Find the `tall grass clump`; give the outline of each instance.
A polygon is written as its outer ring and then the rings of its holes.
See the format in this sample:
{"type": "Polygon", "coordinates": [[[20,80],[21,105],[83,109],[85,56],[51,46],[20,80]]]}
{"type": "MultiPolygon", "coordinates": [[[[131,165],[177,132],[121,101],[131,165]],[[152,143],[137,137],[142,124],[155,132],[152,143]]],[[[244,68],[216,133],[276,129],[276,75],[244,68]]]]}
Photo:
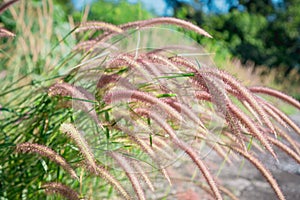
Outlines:
{"type": "Polygon", "coordinates": [[[44,79],[51,80],[60,76],[64,71],[67,59],[70,65],[74,65],[79,58],[75,58],[71,51],[75,43],[76,39],[72,33],[71,26],[65,19],[67,17],[62,9],[58,5],[54,5],[52,0],[44,0],[40,1],[8,1],[4,5],[6,9],[0,16],[2,21],[7,24],[7,28],[14,34],[14,37],[6,38],[1,38],[0,49],[1,47],[0,62],[1,78],[0,82],[2,90],[1,93],[7,95],[2,97],[1,104],[12,101],[16,104],[23,103],[17,100],[21,100],[27,96],[31,86],[43,87],[44,79]],[[17,2],[12,6],[7,6],[11,2],[17,2]],[[26,90],[20,90],[20,88],[26,88],[26,90]],[[23,97],[15,99],[16,96],[23,97]],[[9,91],[14,91],[13,93],[9,91]]]}
{"type": "Polygon", "coordinates": [[[196,43],[173,30],[165,28],[177,26],[189,31],[193,31],[205,37],[212,37],[209,33],[189,22],[173,18],[154,18],[118,25],[102,22],[85,22],[76,26],[73,31],[79,41],[70,53],[75,60],[65,57],[64,64],[66,68],[63,74],[51,69],[42,84],[30,88],[31,95],[26,96],[26,100],[18,106],[13,106],[7,103],[2,106],[1,127],[3,134],[0,145],[2,162],[0,166],[1,188],[0,196],[4,199],[18,198],[29,199],[49,198],[53,195],[70,199],[163,199],[181,192],[176,186],[178,178],[191,181],[198,194],[214,199],[236,198],[232,192],[222,186],[222,180],[218,180],[215,173],[221,163],[210,162],[205,158],[215,152],[224,162],[226,167],[231,167],[235,160],[247,159],[263,176],[279,199],[286,199],[275,178],[255,153],[256,149],[262,151],[279,161],[276,152],[283,151],[298,163],[300,162],[299,145],[292,137],[299,137],[300,129],[285,113],[272,104],[272,99],[280,100],[300,110],[300,103],[286,94],[269,88],[244,86],[240,81],[226,71],[215,68],[204,52],[196,43]]]}

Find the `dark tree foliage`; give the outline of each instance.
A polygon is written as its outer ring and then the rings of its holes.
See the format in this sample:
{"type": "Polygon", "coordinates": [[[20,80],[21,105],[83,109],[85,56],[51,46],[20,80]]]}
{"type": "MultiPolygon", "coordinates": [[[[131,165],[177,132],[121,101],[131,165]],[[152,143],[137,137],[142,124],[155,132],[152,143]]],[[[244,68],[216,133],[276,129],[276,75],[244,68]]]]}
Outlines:
{"type": "Polygon", "coordinates": [[[265,65],[271,68],[280,67],[286,69],[284,73],[288,74],[293,69],[300,71],[300,0],[284,0],[280,1],[264,0],[244,0],[234,1],[230,0],[226,2],[222,11],[217,6],[217,0],[212,0],[200,1],[178,1],[166,0],[166,3],[174,9],[174,16],[181,18],[192,20],[200,26],[206,28],[217,40],[225,41],[225,45],[233,55],[240,58],[243,62],[252,61],[259,65],[265,65]],[[199,3],[195,7],[195,2],[199,3]]]}
{"type": "Polygon", "coordinates": [[[274,13],[274,3],[271,1],[273,0],[239,0],[239,4],[246,8],[246,10],[250,13],[260,14],[264,16],[267,16],[273,13],[274,13]]]}
{"type": "Polygon", "coordinates": [[[73,11],[74,11],[74,7],[71,1],[72,0],[54,0],[55,5],[56,4],[60,4],[62,7],[66,12],[67,13],[69,14],[70,13],[73,11]]]}

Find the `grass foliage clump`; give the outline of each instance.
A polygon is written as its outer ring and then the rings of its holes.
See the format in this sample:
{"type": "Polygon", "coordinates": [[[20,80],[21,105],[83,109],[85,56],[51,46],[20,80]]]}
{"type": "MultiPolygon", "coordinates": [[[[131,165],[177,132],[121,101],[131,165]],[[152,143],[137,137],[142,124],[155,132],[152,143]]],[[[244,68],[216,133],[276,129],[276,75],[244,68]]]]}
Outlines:
{"type": "MultiPolygon", "coordinates": [[[[269,88],[245,86],[231,74],[212,66],[196,44],[189,40],[185,41],[182,33],[159,27],[162,25],[179,27],[189,31],[193,31],[205,37],[211,37],[206,31],[189,22],[173,18],[153,18],[119,25],[115,25],[104,22],[85,22],[76,26],[67,36],[58,42],[61,51],[70,36],[78,39],[78,43],[69,54],[61,54],[61,59],[52,64],[50,53],[41,65],[34,56],[45,58],[37,52],[33,55],[31,67],[46,67],[47,74],[37,78],[32,76],[30,84],[13,79],[13,84],[1,91],[1,134],[0,195],[1,199],[40,199],[52,194],[71,199],[162,199],[176,193],[176,180],[180,178],[191,182],[200,194],[206,195],[213,199],[236,198],[232,192],[222,186],[222,180],[218,180],[214,172],[221,165],[206,160],[214,152],[230,167],[234,161],[243,158],[251,163],[264,177],[279,199],[286,199],[274,177],[254,153],[260,151],[270,154],[276,161],[277,151],[281,150],[300,164],[300,146],[292,137],[299,137],[300,129],[287,115],[273,104],[271,100],[280,100],[300,110],[300,103],[286,94],[269,88]],[[17,97],[15,92],[26,93],[17,97]],[[296,135],[287,131],[292,130],[296,135]],[[63,66],[66,70],[60,71],[63,66]]],[[[8,30],[0,29],[1,33],[8,30]]]]}

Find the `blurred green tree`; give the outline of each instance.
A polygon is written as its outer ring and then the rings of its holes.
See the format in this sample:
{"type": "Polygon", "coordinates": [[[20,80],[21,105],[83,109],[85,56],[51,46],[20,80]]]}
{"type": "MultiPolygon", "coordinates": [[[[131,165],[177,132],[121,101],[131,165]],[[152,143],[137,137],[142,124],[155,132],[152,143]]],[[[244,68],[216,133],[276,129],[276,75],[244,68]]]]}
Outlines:
{"type": "Polygon", "coordinates": [[[242,62],[253,61],[257,65],[265,65],[271,68],[280,67],[285,69],[285,74],[288,74],[291,70],[296,69],[300,72],[300,6],[300,0],[284,0],[280,1],[264,0],[252,0],[226,1],[221,10],[217,7],[216,0],[209,0],[197,4],[193,1],[185,2],[177,0],[166,0],[166,3],[173,8],[174,16],[193,21],[210,32],[217,40],[221,40],[225,42],[224,47],[228,48],[233,56],[240,58],[242,62]]]}
{"type": "MultiPolygon", "coordinates": [[[[96,1],[91,4],[90,11],[88,16],[88,20],[103,21],[115,24],[120,24],[132,21],[151,18],[153,16],[145,9],[143,7],[141,3],[132,4],[127,2],[128,1],[123,0],[111,1],[100,0],[96,1]]],[[[81,11],[76,11],[73,15],[75,21],[81,21],[82,13],[81,11]]]]}

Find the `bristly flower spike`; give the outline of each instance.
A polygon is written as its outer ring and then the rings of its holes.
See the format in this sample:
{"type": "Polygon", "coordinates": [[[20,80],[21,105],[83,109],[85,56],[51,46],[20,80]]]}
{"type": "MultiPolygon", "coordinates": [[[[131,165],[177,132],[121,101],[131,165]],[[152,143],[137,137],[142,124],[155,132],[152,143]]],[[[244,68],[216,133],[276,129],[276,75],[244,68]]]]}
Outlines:
{"type": "Polygon", "coordinates": [[[76,30],[76,32],[81,32],[89,30],[103,30],[113,32],[119,33],[123,33],[123,30],[117,26],[109,23],[103,22],[94,21],[90,21],[80,24],[80,25],[76,30]]]}
{"type": "Polygon", "coordinates": [[[291,97],[279,91],[277,91],[273,89],[265,87],[261,87],[258,86],[254,87],[250,87],[249,89],[251,92],[264,94],[278,98],[290,104],[300,110],[300,103],[298,101],[291,97]]]}
{"type": "Polygon", "coordinates": [[[139,200],[146,200],[146,198],[145,196],[142,188],[137,177],[136,178],[136,174],[133,170],[133,169],[125,158],[118,153],[114,152],[109,152],[109,155],[115,159],[124,170],[125,172],[132,184],[133,188],[135,191],[137,195],[139,200]]]}
{"type": "Polygon", "coordinates": [[[239,98],[245,99],[258,114],[258,115],[262,120],[272,131],[276,136],[276,132],[271,122],[268,118],[266,113],[265,112],[261,107],[253,94],[245,87],[240,84],[237,80],[227,73],[223,71],[214,68],[210,68],[206,67],[207,68],[202,68],[199,72],[199,74],[206,76],[211,74],[212,75],[219,78],[224,80],[224,82],[232,87],[232,89],[236,90],[239,94],[240,95],[236,97],[239,98]]]}
{"type": "Polygon", "coordinates": [[[3,28],[0,28],[0,38],[3,37],[14,37],[15,35],[15,34],[3,28]]]}
{"type": "Polygon", "coordinates": [[[115,179],[104,167],[97,165],[96,161],[92,152],[83,136],[79,133],[79,132],[72,124],[64,123],[63,123],[60,128],[61,131],[66,134],[72,139],[73,139],[79,148],[81,153],[82,153],[86,161],[86,165],[88,169],[92,171],[94,174],[98,175],[110,183],[126,200],[131,200],[130,196],[127,192],[121,185],[118,180],[115,179]]]}
{"type": "Polygon", "coordinates": [[[190,22],[183,20],[175,18],[169,17],[162,17],[160,18],[155,18],[147,20],[136,21],[134,22],[130,22],[126,24],[123,24],[119,26],[121,29],[126,30],[130,28],[138,28],[147,27],[155,25],[159,25],[166,24],[175,25],[195,32],[201,35],[203,35],[207,37],[212,38],[212,36],[208,33],[202,29],[195,25],[190,22]]]}
{"type": "Polygon", "coordinates": [[[82,88],[77,87],[69,84],[67,83],[57,83],[53,85],[48,89],[48,95],[51,96],[70,96],[73,98],[75,98],[74,103],[75,108],[78,109],[82,110],[88,114],[97,124],[99,127],[103,128],[103,126],[99,120],[93,105],[89,102],[86,101],[93,101],[93,95],[91,94],[87,91],[82,88]]]}
{"type": "Polygon", "coordinates": [[[41,145],[33,143],[25,142],[27,143],[22,143],[17,145],[16,150],[17,152],[30,153],[36,153],[42,156],[44,156],[57,163],[58,164],[67,172],[72,176],[72,178],[78,179],[78,177],[75,172],[72,168],[66,161],[64,158],[51,149],[43,145],[41,145]]]}
{"type": "Polygon", "coordinates": [[[267,180],[273,189],[280,200],[285,200],[285,198],[279,186],[278,185],[277,181],[274,179],[272,175],[260,161],[252,155],[250,153],[246,152],[239,148],[232,145],[231,148],[238,153],[244,157],[252,163],[262,174],[267,180]]]}
{"type": "Polygon", "coordinates": [[[16,2],[20,0],[11,0],[6,2],[5,2],[1,5],[0,6],[0,14],[1,14],[10,6],[16,2]]]}
{"type": "Polygon", "coordinates": [[[64,197],[70,200],[80,200],[80,198],[79,194],[67,186],[61,183],[53,182],[49,182],[51,183],[44,183],[42,186],[42,188],[44,188],[46,193],[49,194],[59,194],[64,197]]]}
{"type": "Polygon", "coordinates": [[[276,160],[277,158],[277,157],[269,142],[262,132],[260,131],[252,120],[238,108],[234,105],[231,103],[232,104],[228,104],[228,108],[236,118],[240,120],[245,126],[249,131],[252,134],[257,137],[257,138],[265,147],[272,155],[276,160]]]}
{"type": "Polygon", "coordinates": [[[74,125],[67,123],[63,123],[60,128],[60,131],[64,133],[72,139],[73,139],[75,143],[76,143],[85,159],[87,164],[88,164],[93,172],[96,172],[97,170],[97,166],[93,155],[91,149],[90,149],[88,144],[82,135],[74,126],[74,125]]]}

